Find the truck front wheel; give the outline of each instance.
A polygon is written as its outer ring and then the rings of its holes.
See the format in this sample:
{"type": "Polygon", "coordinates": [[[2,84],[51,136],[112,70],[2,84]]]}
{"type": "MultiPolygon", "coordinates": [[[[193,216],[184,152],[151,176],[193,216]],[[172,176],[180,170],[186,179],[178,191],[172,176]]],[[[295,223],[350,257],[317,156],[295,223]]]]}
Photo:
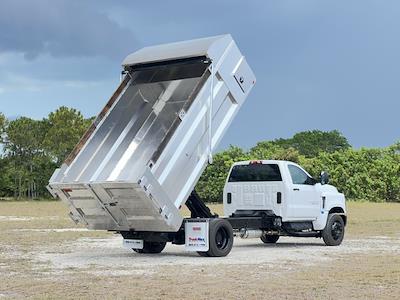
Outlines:
{"type": "Polygon", "coordinates": [[[322,232],[322,237],[324,241],[327,246],[337,246],[341,244],[343,240],[344,237],[345,227],[343,219],[340,215],[336,214],[330,214],[328,217],[327,223],[324,230],[322,232]]]}
{"type": "Polygon", "coordinates": [[[166,246],[166,242],[156,242],[144,241],[143,248],[144,249],[132,249],[136,252],[139,253],[148,254],[152,254],[161,253],[165,247],[166,246]]]}

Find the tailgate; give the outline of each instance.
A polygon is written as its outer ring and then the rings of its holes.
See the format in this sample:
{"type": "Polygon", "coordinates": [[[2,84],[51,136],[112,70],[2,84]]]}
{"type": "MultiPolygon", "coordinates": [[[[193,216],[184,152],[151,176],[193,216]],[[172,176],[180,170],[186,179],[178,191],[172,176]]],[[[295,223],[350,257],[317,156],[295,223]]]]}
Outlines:
{"type": "Polygon", "coordinates": [[[157,183],[153,182],[147,177],[143,177],[141,184],[125,182],[110,182],[87,184],[53,184],[52,189],[61,199],[69,205],[71,218],[76,222],[83,222],[91,229],[124,231],[128,230],[143,231],[175,232],[179,229],[182,223],[182,218],[178,209],[174,206],[172,201],[165,201],[169,197],[166,195],[161,195],[164,191],[158,187],[157,183]]]}

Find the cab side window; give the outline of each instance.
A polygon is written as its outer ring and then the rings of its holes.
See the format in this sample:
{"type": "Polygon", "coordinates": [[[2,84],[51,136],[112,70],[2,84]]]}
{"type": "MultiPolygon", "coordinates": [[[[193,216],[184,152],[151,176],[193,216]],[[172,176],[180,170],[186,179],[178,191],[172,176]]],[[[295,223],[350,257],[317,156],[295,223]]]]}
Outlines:
{"type": "Polygon", "coordinates": [[[288,165],[288,168],[292,179],[292,183],[295,184],[313,184],[313,179],[308,176],[303,170],[298,167],[294,165],[288,165]]]}

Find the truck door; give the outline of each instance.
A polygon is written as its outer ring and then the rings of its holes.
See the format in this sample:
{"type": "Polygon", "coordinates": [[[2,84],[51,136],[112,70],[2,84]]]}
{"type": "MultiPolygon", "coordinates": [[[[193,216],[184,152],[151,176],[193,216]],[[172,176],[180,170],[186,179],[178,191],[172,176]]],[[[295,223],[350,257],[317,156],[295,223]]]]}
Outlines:
{"type": "Polygon", "coordinates": [[[315,180],[311,177],[303,170],[299,167],[292,164],[288,164],[288,169],[291,179],[291,183],[292,184],[288,183],[289,191],[289,196],[287,204],[287,218],[291,220],[312,220],[317,218],[319,214],[320,208],[320,193],[317,189],[315,185],[315,180]]]}

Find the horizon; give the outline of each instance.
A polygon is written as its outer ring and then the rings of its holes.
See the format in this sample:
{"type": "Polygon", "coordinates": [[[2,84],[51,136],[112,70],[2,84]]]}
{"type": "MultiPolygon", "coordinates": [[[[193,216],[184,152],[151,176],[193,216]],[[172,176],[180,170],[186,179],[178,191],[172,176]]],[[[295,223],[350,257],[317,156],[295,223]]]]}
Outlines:
{"type": "MultiPolygon", "coordinates": [[[[277,137],[273,139],[265,140],[259,140],[254,142],[254,144],[246,146],[242,146],[235,144],[231,143],[223,147],[220,145],[217,147],[217,151],[215,153],[221,152],[226,150],[230,148],[231,146],[235,147],[239,147],[245,151],[250,151],[251,148],[256,146],[257,144],[258,143],[268,141],[274,141],[278,139],[290,139],[296,134],[307,131],[315,131],[313,130],[325,132],[337,130],[337,129],[328,130],[324,131],[317,128],[312,128],[307,130],[294,132],[294,134],[290,136],[284,137],[277,137]]],[[[373,149],[386,148],[394,145],[398,143],[400,143],[400,139],[387,146],[379,146],[373,147],[363,146],[357,147],[352,144],[349,140],[342,132],[338,130],[340,134],[342,134],[346,139],[350,145],[351,148],[355,150],[366,149],[373,149]]],[[[19,115],[21,116],[15,116],[11,117],[5,116],[7,120],[12,121],[25,116],[19,115]]],[[[45,119],[48,116],[46,116],[42,118],[31,118],[38,121],[45,119]]],[[[87,119],[93,117],[97,117],[94,115],[92,116],[85,116],[83,117],[87,119]]],[[[0,142],[0,151],[3,151],[3,146],[0,142]]],[[[68,107],[74,109],[76,108],[70,107],[68,107]]]]}

